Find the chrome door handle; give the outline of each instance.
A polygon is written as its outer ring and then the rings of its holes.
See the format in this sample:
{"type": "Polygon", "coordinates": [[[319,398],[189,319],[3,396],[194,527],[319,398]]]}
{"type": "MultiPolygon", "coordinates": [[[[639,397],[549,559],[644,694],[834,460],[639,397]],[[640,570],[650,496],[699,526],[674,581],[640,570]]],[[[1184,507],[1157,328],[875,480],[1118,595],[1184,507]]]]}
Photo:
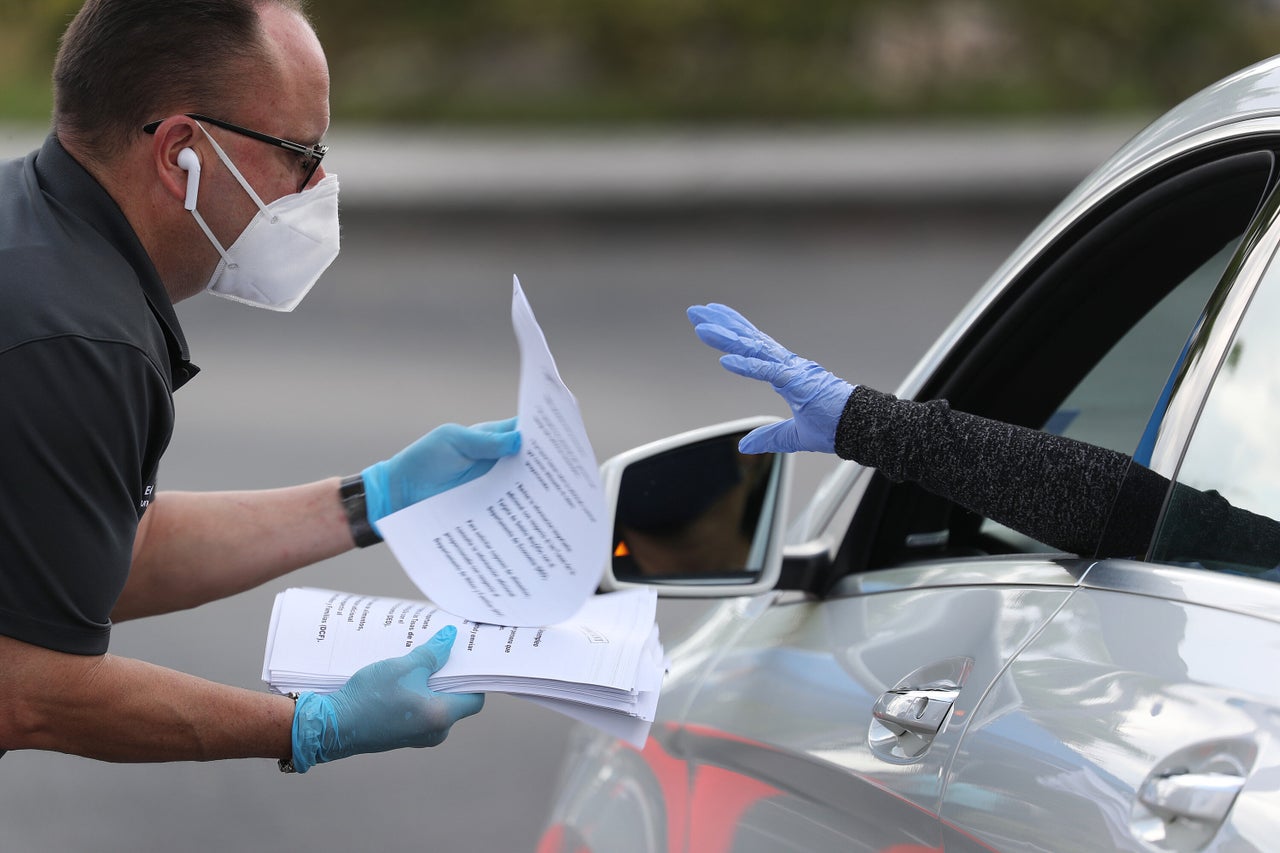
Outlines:
{"type": "Polygon", "coordinates": [[[936,734],[950,711],[957,692],[952,690],[891,690],[881,695],[873,707],[873,717],[896,735],[911,734],[930,736],[936,734]]]}
{"type": "Polygon", "coordinates": [[[1154,813],[1167,817],[1175,817],[1217,824],[1224,821],[1245,781],[1243,777],[1231,774],[1214,772],[1198,773],[1189,772],[1149,778],[1139,792],[1139,800],[1154,813]]]}
{"type": "Polygon", "coordinates": [[[917,760],[928,750],[951,714],[953,705],[974,665],[973,658],[959,656],[938,661],[916,669],[879,696],[874,704],[867,734],[867,745],[878,758],[894,763],[907,763],[917,760]]]}
{"type": "Polygon", "coordinates": [[[958,695],[958,689],[898,689],[887,691],[880,696],[873,707],[871,724],[868,733],[868,743],[874,753],[888,761],[910,761],[922,755],[930,746],[946,720],[958,695]]]}
{"type": "Polygon", "coordinates": [[[1130,817],[1130,830],[1139,839],[1157,850],[1172,851],[1203,850],[1231,819],[1231,812],[1256,763],[1259,751],[1258,744],[1252,735],[1195,742],[1187,744],[1158,762],[1135,791],[1130,817]]]}

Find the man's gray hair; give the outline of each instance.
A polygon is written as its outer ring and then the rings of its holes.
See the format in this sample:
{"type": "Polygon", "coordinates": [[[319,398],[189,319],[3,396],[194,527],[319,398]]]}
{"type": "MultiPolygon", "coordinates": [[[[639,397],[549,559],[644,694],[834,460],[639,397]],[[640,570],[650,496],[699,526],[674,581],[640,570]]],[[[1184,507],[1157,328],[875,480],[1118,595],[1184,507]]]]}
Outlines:
{"type": "Polygon", "coordinates": [[[64,142],[72,141],[80,154],[100,163],[108,162],[131,141],[145,123],[181,112],[202,112],[213,115],[227,114],[240,96],[270,71],[259,19],[259,7],[274,2],[305,15],[299,0],[87,0],[63,34],[54,67],[54,129],[64,142]]]}

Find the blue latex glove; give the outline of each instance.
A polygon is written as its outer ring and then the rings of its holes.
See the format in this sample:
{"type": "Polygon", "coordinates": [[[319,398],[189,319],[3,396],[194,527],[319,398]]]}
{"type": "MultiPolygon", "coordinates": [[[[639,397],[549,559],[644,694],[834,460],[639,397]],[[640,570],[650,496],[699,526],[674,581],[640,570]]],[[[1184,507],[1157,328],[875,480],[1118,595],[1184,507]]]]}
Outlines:
{"type": "Polygon", "coordinates": [[[447,626],[422,645],[403,657],[376,662],[357,671],[340,690],[329,694],[302,693],[297,700],[292,730],[293,759],[295,771],[302,774],[314,765],[356,755],[407,747],[431,747],[443,743],[455,721],[479,712],[485,703],[483,694],[443,694],[428,689],[428,678],[446,663],[457,632],[453,626],[447,626]]]}
{"type": "Polygon", "coordinates": [[[771,383],[791,409],[793,418],[753,430],[740,441],[739,448],[744,453],[815,451],[833,453],[836,428],[854,386],[833,375],[819,364],[796,355],[759,330],[733,308],[719,304],[692,306],[687,313],[701,341],[727,354],[719,359],[724,367],[735,374],[771,383]]]}
{"type": "Polygon", "coordinates": [[[520,447],[520,434],[516,428],[516,418],[501,421],[477,424],[471,427],[449,424],[438,427],[389,459],[370,466],[362,472],[366,495],[367,519],[372,523],[398,510],[477,478],[488,472],[498,459],[516,453],[520,447]]]}

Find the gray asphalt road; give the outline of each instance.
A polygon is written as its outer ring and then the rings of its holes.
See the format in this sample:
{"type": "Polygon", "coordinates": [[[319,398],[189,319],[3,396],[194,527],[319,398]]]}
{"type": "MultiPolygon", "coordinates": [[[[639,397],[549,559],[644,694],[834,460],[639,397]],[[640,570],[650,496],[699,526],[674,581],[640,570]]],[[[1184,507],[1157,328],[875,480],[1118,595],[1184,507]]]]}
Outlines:
{"type": "MultiPolygon", "coordinates": [[[[768,390],[725,373],[689,330],[683,308],[700,300],[735,304],[774,336],[855,380],[890,389],[1000,260],[1024,237],[1042,210],[1006,211],[779,213],[770,217],[709,211],[679,215],[413,218],[361,215],[347,219],[344,254],[296,313],[284,317],[201,296],[178,307],[202,375],[178,394],[178,430],[161,473],[162,488],[212,489],[274,486],[358,470],[445,420],[468,422],[503,417],[514,411],[518,364],[509,318],[510,276],[519,274],[566,381],[577,396],[600,459],[649,440],[715,421],[782,410],[768,390]]],[[[12,753],[0,761],[0,849],[7,851],[345,851],[349,850],[524,851],[533,849],[547,809],[568,727],[564,718],[507,697],[492,695],[483,714],[459,725],[440,749],[353,758],[299,777],[284,777],[266,760],[206,765],[112,766],[54,754],[12,753]]],[[[390,595],[417,595],[384,548],[337,559],[278,584],[187,613],[117,626],[112,651],[257,690],[266,622],[274,593],[293,582],[390,595]]],[[[696,606],[661,604],[664,637],[674,637],[697,613],[696,606]]],[[[820,476],[819,459],[802,466],[800,487],[820,476]]]]}

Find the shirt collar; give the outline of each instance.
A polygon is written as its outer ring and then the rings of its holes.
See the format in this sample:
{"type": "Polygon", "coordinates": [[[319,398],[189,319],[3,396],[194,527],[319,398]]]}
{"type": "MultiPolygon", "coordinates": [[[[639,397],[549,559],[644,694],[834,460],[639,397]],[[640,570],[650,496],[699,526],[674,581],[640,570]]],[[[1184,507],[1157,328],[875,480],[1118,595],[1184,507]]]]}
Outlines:
{"type": "Polygon", "coordinates": [[[171,300],[146,252],[129,222],[112,197],[63,147],[54,133],[50,133],[36,156],[35,169],[42,188],[52,197],[68,207],[112,244],[135,270],[141,288],[164,333],[170,355],[173,389],[177,390],[198,372],[199,368],[190,361],[189,350],[171,300]]]}

